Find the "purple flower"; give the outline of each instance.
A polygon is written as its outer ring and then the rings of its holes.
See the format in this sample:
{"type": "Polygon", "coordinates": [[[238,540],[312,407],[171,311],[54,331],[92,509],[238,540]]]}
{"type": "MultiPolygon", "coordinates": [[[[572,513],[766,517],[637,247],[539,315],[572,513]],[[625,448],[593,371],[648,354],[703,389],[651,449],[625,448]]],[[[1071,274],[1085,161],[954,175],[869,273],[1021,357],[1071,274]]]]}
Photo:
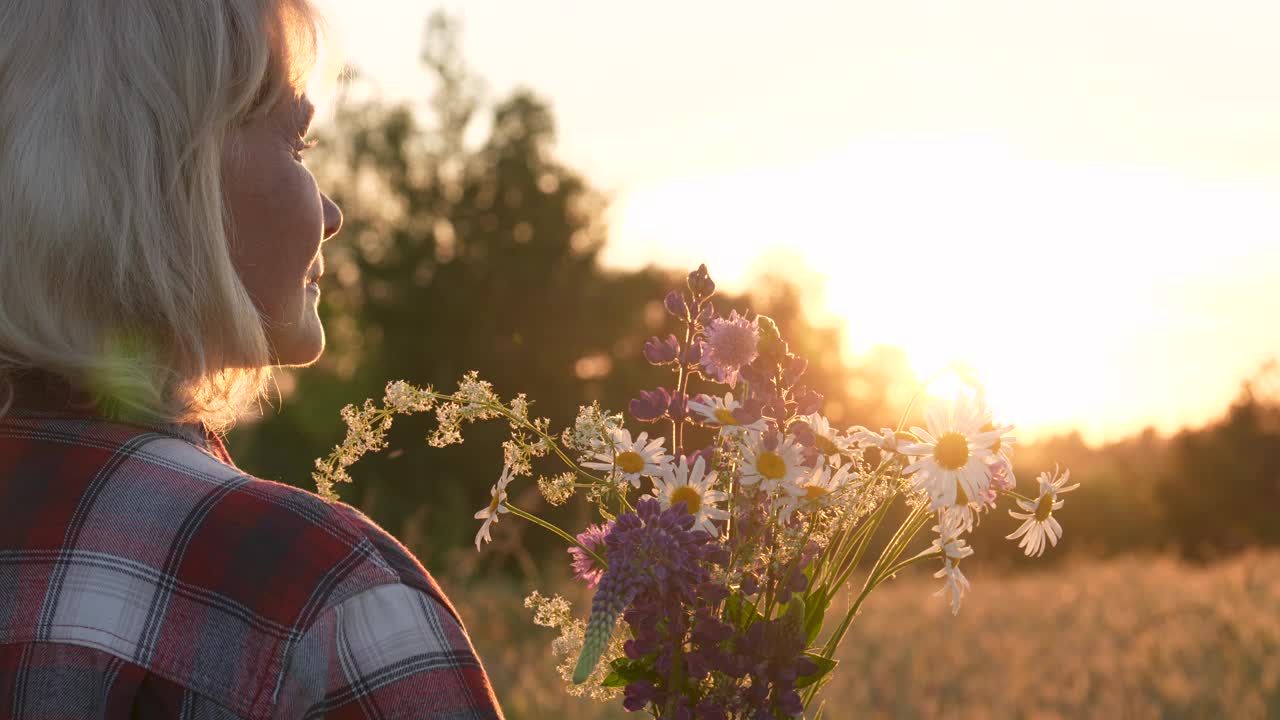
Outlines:
{"type": "MultiPolygon", "coordinates": [[[[580,548],[575,546],[567,549],[573,558],[572,565],[575,579],[582,580],[591,588],[597,587],[604,570],[594,558],[580,548]]],[[[578,542],[589,549],[595,551],[604,545],[604,539],[613,526],[614,522],[610,521],[604,525],[592,524],[576,536],[578,542]]]]}
{"type": "Polygon", "coordinates": [[[737,386],[740,368],[748,365],[757,358],[760,335],[756,321],[748,321],[745,317],[739,316],[735,310],[728,319],[720,318],[712,319],[706,331],[706,338],[703,342],[701,363],[709,377],[726,385],[737,386]]]}
{"type": "Polygon", "coordinates": [[[689,319],[689,313],[687,304],[681,294],[676,290],[672,290],[666,296],[664,300],[664,306],[670,314],[681,320],[685,320],[689,319]]]}
{"type": "Polygon", "coordinates": [[[792,387],[806,371],[808,366],[808,361],[801,357],[789,354],[783,364],[783,371],[782,382],[785,387],[792,387]]]}
{"type": "Polygon", "coordinates": [[[705,264],[700,264],[697,270],[690,273],[687,278],[687,283],[690,290],[697,300],[703,300],[710,297],[714,294],[716,288],[715,284],[710,277],[705,264]]]}
{"type": "MultiPolygon", "coordinates": [[[[692,530],[695,520],[680,502],[664,511],[657,499],[645,498],[638,501],[636,512],[619,515],[605,539],[607,566],[594,596],[583,648],[573,678],[575,684],[585,681],[595,667],[604,651],[618,617],[640,594],[668,609],[696,603],[696,588],[709,579],[709,573],[702,563],[716,546],[708,533],[692,530]]],[[[665,618],[668,632],[684,625],[683,613],[675,614],[667,612],[665,618]]],[[[654,666],[659,667],[665,663],[661,653],[654,666]]],[[[665,664],[671,661],[668,648],[665,664]]]]}
{"type": "Polygon", "coordinates": [[[701,343],[695,342],[688,345],[681,354],[681,362],[686,365],[693,366],[697,366],[700,364],[702,349],[701,343]]]}
{"type": "Polygon", "coordinates": [[[652,365],[659,366],[673,362],[679,354],[680,349],[678,339],[672,334],[664,340],[657,337],[650,337],[643,346],[643,353],[646,360],[652,365]]]}
{"type": "Polygon", "coordinates": [[[796,414],[807,415],[817,412],[821,410],[824,399],[823,395],[807,387],[801,387],[795,391],[793,396],[796,403],[796,414]]]}
{"type": "Polygon", "coordinates": [[[640,398],[631,400],[629,406],[629,411],[635,419],[644,422],[653,422],[663,417],[671,402],[671,395],[666,389],[659,387],[652,391],[640,391],[640,398]]]}

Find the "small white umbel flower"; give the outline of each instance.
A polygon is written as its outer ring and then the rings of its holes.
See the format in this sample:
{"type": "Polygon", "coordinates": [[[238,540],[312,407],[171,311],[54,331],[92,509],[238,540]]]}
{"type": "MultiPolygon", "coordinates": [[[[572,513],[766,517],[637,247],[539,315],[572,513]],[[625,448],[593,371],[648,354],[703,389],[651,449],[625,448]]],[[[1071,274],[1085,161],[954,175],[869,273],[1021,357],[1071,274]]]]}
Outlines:
{"type": "Polygon", "coordinates": [[[1026,556],[1041,556],[1045,550],[1046,540],[1054,547],[1064,532],[1057,520],[1052,516],[1052,512],[1061,508],[1064,503],[1058,496],[1079,487],[1079,483],[1066,486],[1070,476],[1070,470],[1060,473],[1056,465],[1053,473],[1043,472],[1038,478],[1040,496],[1036,501],[1018,500],[1017,504],[1024,512],[1008,511],[1013,518],[1023,520],[1022,525],[1005,538],[1010,540],[1022,537],[1018,547],[1023,548],[1026,556]]]}

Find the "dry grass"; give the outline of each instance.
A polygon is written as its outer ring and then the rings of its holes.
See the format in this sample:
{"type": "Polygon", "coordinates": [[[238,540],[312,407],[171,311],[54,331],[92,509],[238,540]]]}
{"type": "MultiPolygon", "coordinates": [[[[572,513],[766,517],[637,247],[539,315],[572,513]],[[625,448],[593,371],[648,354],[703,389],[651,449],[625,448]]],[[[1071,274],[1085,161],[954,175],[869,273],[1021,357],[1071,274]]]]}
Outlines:
{"type": "MultiPolygon", "coordinates": [[[[973,573],[974,588],[959,616],[953,618],[940,598],[931,597],[937,583],[924,575],[896,579],[873,594],[841,649],[836,678],[823,692],[831,720],[847,718],[1280,718],[1280,553],[1247,555],[1209,567],[1188,566],[1167,558],[1135,558],[1075,564],[1060,571],[999,578],[973,573]]],[[[567,720],[632,717],[611,706],[566,696],[548,648],[552,632],[532,626],[521,604],[526,589],[513,584],[460,585],[446,582],[464,617],[510,719],[553,718],[567,720]]],[[[574,591],[576,606],[586,612],[587,595],[574,591]]]]}

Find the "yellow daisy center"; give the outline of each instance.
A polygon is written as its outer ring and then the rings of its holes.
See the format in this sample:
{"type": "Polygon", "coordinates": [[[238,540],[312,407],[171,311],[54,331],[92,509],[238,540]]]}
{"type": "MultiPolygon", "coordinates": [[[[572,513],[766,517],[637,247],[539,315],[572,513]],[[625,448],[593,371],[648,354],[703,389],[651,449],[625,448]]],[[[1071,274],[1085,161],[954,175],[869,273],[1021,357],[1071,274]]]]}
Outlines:
{"type": "Polygon", "coordinates": [[[501,495],[498,493],[494,493],[492,496],[488,509],[491,516],[497,509],[500,503],[501,499],[501,495]]]}
{"type": "Polygon", "coordinates": [[[827,489],[818,485],[809,485],[804,488],[805,492],[805,499],[811,501],[817,501],[829,493],[827,489]]]}
{"type": "Polygon", "coordinates": [[[963,467],[969,459],[970,453],[967,439],[960,433],[951,432],[942,436],[935,447],[934,457],[941,466],[949,470],[957,470],[963,467]]]}
{"type": "MultiPolygon", "coordinates": [[[[982,433],[990,432],[996,430],[995,424],[989,422],[982,425],[979,431],[982,433]]],[[[1002,446],[1001,438],[997,435],[995,442],[989,449],[993,452],[999,452],[1002,446]]]]}
{"type": "Polygon", "coordinates": [[[826,455],[832,455],[838,453],[839,449],[832,440],[827,437],[821,435],[817,435],[815,441],[815,447],[821,452],[826,455]]]}
{"type": "Polygon", "coordinates": [[[1054,493],[1048,493],[1039,499],[1035,511],[1035,519],[1039,522],[1043,522],[1047,520],[1051,514],[1054,501],[1054,493]]]}
{"type": "Polygon", "coordinates": [[[615,467],[625,473],[632,474],[638,473],[642,471],[646,464],[644,458],[639,454],[633,451],[627,451],[617,455],[615,459],[615,467]]]}
{"type": "Polygon", "coordinates": [[[771,480],[781,480],[786,474],[787,468],[784,460],[778,453],[767,451],[762,453],[757,457],[756,464],[756,469],[759,474],[764,477],[771,480]]]}
{"type": "Polygon", "coordinates": [[[717,420],[721,425],[732,426],[740,425],[729,409],[724,408],[720,408],[715,410],[714,414],[717,420]]]}
{"type": "Polygon", "coordinates": [[[702,497],[700,493],[695,487],[685,485],[678,488],[670,493],[670,503],[673,505],[680,502],[686,502],[686,508],[689,514],[694,514],[698,512],[700,508],[702,497]]]}

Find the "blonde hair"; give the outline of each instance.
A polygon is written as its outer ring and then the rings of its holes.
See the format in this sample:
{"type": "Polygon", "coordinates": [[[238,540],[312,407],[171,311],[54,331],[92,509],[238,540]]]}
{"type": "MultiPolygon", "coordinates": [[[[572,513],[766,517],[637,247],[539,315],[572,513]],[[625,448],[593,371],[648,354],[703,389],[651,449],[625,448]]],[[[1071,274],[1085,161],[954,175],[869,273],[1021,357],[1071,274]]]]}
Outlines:
{"type": "Polygon", "coordinates": [[[263,396],[271,377],[272,354],[260,315],[231,262],[221,176],[222,147],[230,129],[268,111],[291,92],[295,98],[316,61],[323,21],[309,0],[4,0],[0,5],[0,386],[0,399],[13,396],[13,377],[32,369],[58,377],[89,394],[106,414],[166,422],[203,422],[221,431],[263,396]]]}

